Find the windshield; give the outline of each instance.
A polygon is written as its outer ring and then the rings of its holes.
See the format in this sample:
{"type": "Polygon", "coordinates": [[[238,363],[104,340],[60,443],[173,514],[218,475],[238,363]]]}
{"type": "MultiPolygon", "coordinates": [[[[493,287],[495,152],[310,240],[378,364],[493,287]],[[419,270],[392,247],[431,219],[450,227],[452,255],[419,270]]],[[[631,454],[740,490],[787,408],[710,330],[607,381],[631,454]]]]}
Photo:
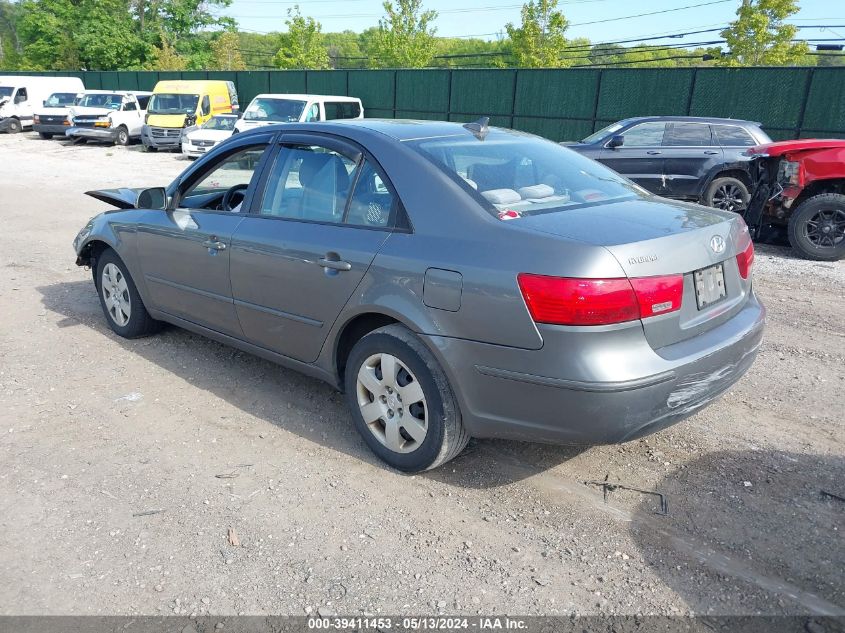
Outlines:
{"type": "Polygon", "coordinates": [[[0,97],[10,97],[14,91],[14,87],[0,86],[0,97]]]}
{"type": "Polygon", "coordinates": [[[81,107],[107,108],[113,110],[119,110],[122,104],[123,96],[119,94],[98,93],[96,94],[87,94],[83,95],[78,104],[81,107]]]}
{"type": "Polygon", "coordinates": [[[618,122],[607,126],[587,137],[581,140],[582,143],[591,143],[596,142],[607,136],[616,132],[624,126],[624,122],[618,122]]]}
{"type": "Polygon", "coordinates": [[[151,96],[147,109],[148,114],[195,114],[199,100],[199,95],[158,93],[151,96]]]}
{"type": "Polygon", "coordinates": [[[307,102],[297,100],[266,98],[256,98],[250,104],[246,110],[244,116],[244,120],[274,121],[279,122],[298,122],[307,102]]]}
{"type": "Polygon", "coordinates": [[[237,122],[237,117],[225,117],[215,116],[210,119],[202,126],[204,129],[217,130],[230,131],[234,130],[235,123],[237,122]]]}
{"type": "Polygon", "coordinates": [[[64,107],[66,106],[73,105],[76,100],[77,94],[75,93],[54,93],[45,101],[44,106],[50,108],[64,107]]]}
{"type": "Polygon", "coordinates": [[[508,212],[510,217],[567,210],[635,197],[646,194],[638,186],[599,164],[551,141],[513,131],[492,130],[483,141],[465,136],[411,141],[409,145],[425,156],[458,182],[492,214],[502,218],[502,212],[508,212]]]}

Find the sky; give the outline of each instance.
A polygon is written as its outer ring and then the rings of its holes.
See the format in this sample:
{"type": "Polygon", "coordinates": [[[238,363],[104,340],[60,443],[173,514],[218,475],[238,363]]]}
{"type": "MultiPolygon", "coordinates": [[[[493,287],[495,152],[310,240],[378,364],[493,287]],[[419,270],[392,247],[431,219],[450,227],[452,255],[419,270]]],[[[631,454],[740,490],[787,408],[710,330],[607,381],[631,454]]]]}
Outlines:
{"type": "MultiPolygon", "coordinates": [[[[733,19],[741,0],[560,0],[558,6],[571,24],[567,32],[568,38],[585,37],[595,42],[615,41],[724,26],[733,19]],[[627,16],[692,6],[701,6],[636,17],[627,16]]],[[[287,9],[298,3],[303,15],[314,17],[322,24],[323,32],[350,30],[359,32],[378,23],[378,19],[383,15],[382,0],[233,0],[232,5],[221,13],[235,17],[242,29],[263,32],[285,30],[284,22],[287,9]]],[[[522,2],[518,0],[423,0],[424,7],[437,10],[439,14],[435,24],[439,36],[478,36],[484,39],[496,39],[508,21],[519,24],[522,2]]],[[[801,11],[791,20],[797,25],[841,25],[839,29],[801,29],[800,34],[806,38],[840,38],[840,42],[845,41],[845,0],[800,0],[801,11]]],[[[674,43],[695,42],[718,38],[717,32],[670,40],[674,43]]]]}

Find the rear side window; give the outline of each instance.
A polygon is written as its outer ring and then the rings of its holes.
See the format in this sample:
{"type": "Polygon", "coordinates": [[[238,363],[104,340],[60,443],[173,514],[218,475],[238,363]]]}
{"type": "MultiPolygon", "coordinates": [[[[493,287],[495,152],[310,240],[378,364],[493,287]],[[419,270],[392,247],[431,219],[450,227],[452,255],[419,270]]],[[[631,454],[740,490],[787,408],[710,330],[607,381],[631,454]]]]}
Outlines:
{"type": "Polygon", "coordinates": [[[727,147],[746,146],[753,146],[757,144],[751,135],[744,129],[738,126],[728,125],[713,125],[712,128],[719,145],[727,147]]]}
{"type": "Polygon", "coordinates": [[[324,107],[326,116],[326,120],[345,119],[350,119],[357,118],[360,114],[360,105],[356,102],[325,102],[324,107]]]}
{"type": "Polygon", "coordinates": [[[342,222],[347,200],[352,184],[356,163],[346,156],[324,147],[316,146],[286,146],[280,151],[268,181],[260,211],[262,215],[320,222],[342,222]]]}
{"type": "Polygon", "coordinates": [[[672,146],[708,146],[713,145],[710,128],[709,124],[691,123],[683,123],[675,122],[669,131],[663,145],[672,146]]]}
{"type": "Polygon", "coordinates": [[[662,144],[666,127],[666,122],[647,122],[635,126],[623,132],[624,140],[623,147],[656,147],[662,144]]]}

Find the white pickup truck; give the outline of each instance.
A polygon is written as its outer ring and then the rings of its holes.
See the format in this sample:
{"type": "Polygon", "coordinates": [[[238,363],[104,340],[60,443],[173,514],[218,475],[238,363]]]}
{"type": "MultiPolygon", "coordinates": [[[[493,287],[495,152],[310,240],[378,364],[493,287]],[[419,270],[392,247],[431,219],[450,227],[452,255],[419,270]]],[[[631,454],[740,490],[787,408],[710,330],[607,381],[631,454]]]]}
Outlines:
{"type": "Polygon", "coordinates": [[[76,142],[84,142],[88,140],[105,141],[121,145],[127,145],[134,139],[140,138],[147,106],[152,92],[126,91],[89,90],[82,94],[77,105],[71,108],[71,126],[64,134],[76,142]]]}

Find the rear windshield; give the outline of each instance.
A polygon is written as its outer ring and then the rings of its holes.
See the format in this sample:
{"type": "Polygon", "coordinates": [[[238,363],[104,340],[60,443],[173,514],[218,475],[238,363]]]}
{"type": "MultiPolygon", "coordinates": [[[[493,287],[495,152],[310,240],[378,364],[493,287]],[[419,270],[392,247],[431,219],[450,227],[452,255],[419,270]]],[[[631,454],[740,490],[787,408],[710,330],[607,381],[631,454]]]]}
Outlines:
{"type": "Polygon", "coordinates": [[[257,98],[250,103],[244,114],[244,119],[249,120],[287,122],[298,122],[306,105],[306,101],[286,99],[264,98],[257,98]]]}
{"type": "Polygon", "coordinates": [[[503,212],[513,212],[512,217],[560,211],[636,197],[646,194],[641,188],[605,167],[551,141],[513,131],[494,130],[483,141],[471,136],[428,139],[410,141],[409,145],[425,156],[458,182],[490,212],[500,218],[503,212]]]}

